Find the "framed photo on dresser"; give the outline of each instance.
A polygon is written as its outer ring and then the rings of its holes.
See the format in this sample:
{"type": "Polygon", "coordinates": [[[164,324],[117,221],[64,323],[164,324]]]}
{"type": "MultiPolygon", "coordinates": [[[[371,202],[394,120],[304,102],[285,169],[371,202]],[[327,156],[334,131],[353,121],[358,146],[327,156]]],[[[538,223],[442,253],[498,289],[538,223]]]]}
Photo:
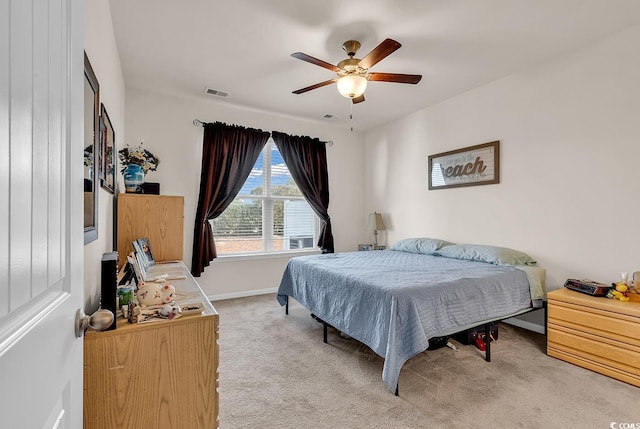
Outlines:
{"type": "Polygon", "coordinates": [[[152,251],[151,246],[149,239],[150,238],[141,238],[137,240],[147,261],[148,266],[156,265],[155,264],[155,259],[152,251]]]}

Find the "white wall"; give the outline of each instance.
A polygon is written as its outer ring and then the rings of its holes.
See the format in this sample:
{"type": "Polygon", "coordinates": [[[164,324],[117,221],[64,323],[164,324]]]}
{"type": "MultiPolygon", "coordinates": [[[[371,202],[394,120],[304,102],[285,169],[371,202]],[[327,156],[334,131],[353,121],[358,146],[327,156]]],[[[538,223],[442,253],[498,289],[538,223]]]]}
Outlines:
{"type": "Polygon", "coordinates": [[[363,213],[375,209],[383,212],[387,224],[389,242],[412,236],[432,236],[462,243],[490,244],[515,248],[531,255],[547,270],[547,290],[562,287],[566,278],[589,278],[605,282],[617,280],[620,272],[640,270],[639,228],[640,208],[640,148],[638,123],[640,116],[640,51],[640,27],[634,27],[581,50],[468,92],[365,134],[365,201],[363,213]],[[428,155],[493,141],[501,141],[501,184],[427,191],[428,155]]]}
{"type": "MultiPolygon", "coordinates": [[[[275,130],[296,135],[307,135],[335,143],[327,148],[330,194],[329,213],[331,217],[336,251],[355,250],[363,237],[366,219],[362,214],[364,179],[364,137],[361,133],[338,129],[319,122],[308,122],[256,111],[237,108],[225,101],[216,101],[205,95],[195,96],[191,99],[179,98],[127,87],[126,100],[126,140],[118,141],[118,147],[123,147],[127,141],[132,147],[144,140],[144,147],[160,158],[161,162],[157,172],[150,172],[146,178],[147,182],[159,182],[161,194],[170,195],[181,195],[185,197],[184,261],[190,267],[191,261],[195,213],[198,200],[201,166],[203,128],[192,125],[194,119],[210,122],[218,121],[271,131],[275,130]]],[[[232,261],[217,258],[197,280],[204,291],[209,297],[239,296],[277,287],[288,258],[232,261]]]]}
{"type": "MultiPolygon", "coordinates": [[[[100,86],[100,102],[104,104],[113,126],[116,145],[125,136],[125,86],[113,30],[109,4],[108,0],[93,0],[84,4],[84,47],[100,86]]],[[[100,299],[100,263],[103,253],[114,250],[113,235],[113,195],[100,187],[98,194],[98,239],[84,246],[84,254],[85,312],[89,312],[94,310],[98,307],[100,299]]]]}
{"type": "MultiPolygon", "coordinates": [[[[482,243],[513,247],[531,254],[548,270],[547,289],[560,288],[567,277],[579,277],[607,281],[615,280],[620,271],[640,270],[640,260],[635,242],[638,236],[637,217],[640,210],[636,161],[640,156],[635,122],[640,115],[640,86],[638,82],[640,27],[634,27],[584,49],[469,92],[362,135],[326,125],[237,108],[223,101],[212,101],[204,96],[183,99],[127,88],[125,118],[125,88],[107,0],[96,0],[85,4],[85,47],[101,86],[101,100],[107,108],[114,127],[117,148],[145,140],[145,146],[163,160],[158,172],[151,172],[146,180],[160,182],[163,195],[185,195],[185,261],[190,265],[194,215],[197,202],[201,152],[202,128],[192,126],[192,119],[224,122],[335,141],[328,149],[331,196],[330,208],[337,251],[355,250],[357,244],[370,238],[364,227],[368,212],[382,211],[388,230],[379,237],[386,245],[407,236],[435,236],[458,242],[482,243]],[[501,143],[501,184],[434,191],[427,191],[427,157],[432,154],[500,139],[501,143]]],[[[198,281],[209,296],[239,295],[276,287],[287,258],[235,261],[215,260],[198,281]]],[[[103,189],[99,191],[99,239],[85,246],[85,301],[95,308],[99,299],[99,263],[101,254],[112,249],[112,197],[103,189]]]]}

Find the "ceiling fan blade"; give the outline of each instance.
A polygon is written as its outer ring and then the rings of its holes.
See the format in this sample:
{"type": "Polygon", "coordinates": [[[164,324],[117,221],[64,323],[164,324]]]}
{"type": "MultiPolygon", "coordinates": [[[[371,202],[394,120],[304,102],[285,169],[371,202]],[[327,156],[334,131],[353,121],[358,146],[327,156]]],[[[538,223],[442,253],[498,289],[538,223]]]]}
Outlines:
{"type": "Polygon", "coordinates": [[[290,55],[293,57],[325,68],[335,72],[339,72],[341,70],[338,67],[322,60],[313,57],[308,55],[301,52],[297,52],[290,55]]]}
{"type": "Polygon", "coordinates": [[[339,78],[336,78],[329,80],[312,85],[295,91],[291,92],[295,94],[300,94],[331,84],[337,81],[338,79],[339,78]]]}
{"type": "Polygon", "coordinates": [[[360,96],[352,99],[352,103],[355,104],[362,102],[366,101],[365,100],[364,94],[360,96]]]}
{"type": "Polygon", "coordinates": [[[368,69],[370,68],[402,46],[400,43],[394,40],[387,38],[382,42],[361,60],[358,65],[363,68],[368,69]]]}
{"type": "Polygon", "coordinates": [[[421,79],[423,75],[402,74],[390,73],[371,72],[369,75],[369,81],[378,81],[400,83],[413,84],[417,84],[421,79]]]}

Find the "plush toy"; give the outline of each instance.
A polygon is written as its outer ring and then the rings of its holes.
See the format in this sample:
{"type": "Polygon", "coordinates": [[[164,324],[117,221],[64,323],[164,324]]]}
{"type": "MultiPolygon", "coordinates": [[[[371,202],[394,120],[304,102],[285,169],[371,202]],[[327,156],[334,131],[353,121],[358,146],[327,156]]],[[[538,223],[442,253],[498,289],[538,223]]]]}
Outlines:
{"type": "Polygon", "coordinates": [[[628,287],[625,283],[614,283],[609,290],[606,296],[611,299],[617,299],[622,302],[626,302],[630,300],[627,293],[628,287]]]}
{"type": "Polygon", "coordinates": [[[169,284],[159,284],[152,282],[151,283],[141,282],[137,291],[136,296],[140,305],[144,306],[153,305],[161,305],[170,303],[174,300],[175,288],[169,284]]]}

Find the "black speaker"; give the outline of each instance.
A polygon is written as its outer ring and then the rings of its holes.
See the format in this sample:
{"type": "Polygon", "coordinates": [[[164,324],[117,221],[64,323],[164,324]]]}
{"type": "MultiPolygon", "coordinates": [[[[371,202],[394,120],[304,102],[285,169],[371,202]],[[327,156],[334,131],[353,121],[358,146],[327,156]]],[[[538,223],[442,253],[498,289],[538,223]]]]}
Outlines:
{"type": "Polygon", "coordinates": [[[101,308],[109,310],[114,314],[114,320],[112,325],[104,330],[112,330],[116,328],[116,322],[115,318],[116,312],[117,276],[118,251],[108,252],[103,254],[101,264],[101,308]]]}
{"type": "Polygon", "coordinates": [[[144,182],[142,185],[142,193],[145,194],[159,195],[160,193],[160,185],[159,183],[149,182],[144,182]]]}

